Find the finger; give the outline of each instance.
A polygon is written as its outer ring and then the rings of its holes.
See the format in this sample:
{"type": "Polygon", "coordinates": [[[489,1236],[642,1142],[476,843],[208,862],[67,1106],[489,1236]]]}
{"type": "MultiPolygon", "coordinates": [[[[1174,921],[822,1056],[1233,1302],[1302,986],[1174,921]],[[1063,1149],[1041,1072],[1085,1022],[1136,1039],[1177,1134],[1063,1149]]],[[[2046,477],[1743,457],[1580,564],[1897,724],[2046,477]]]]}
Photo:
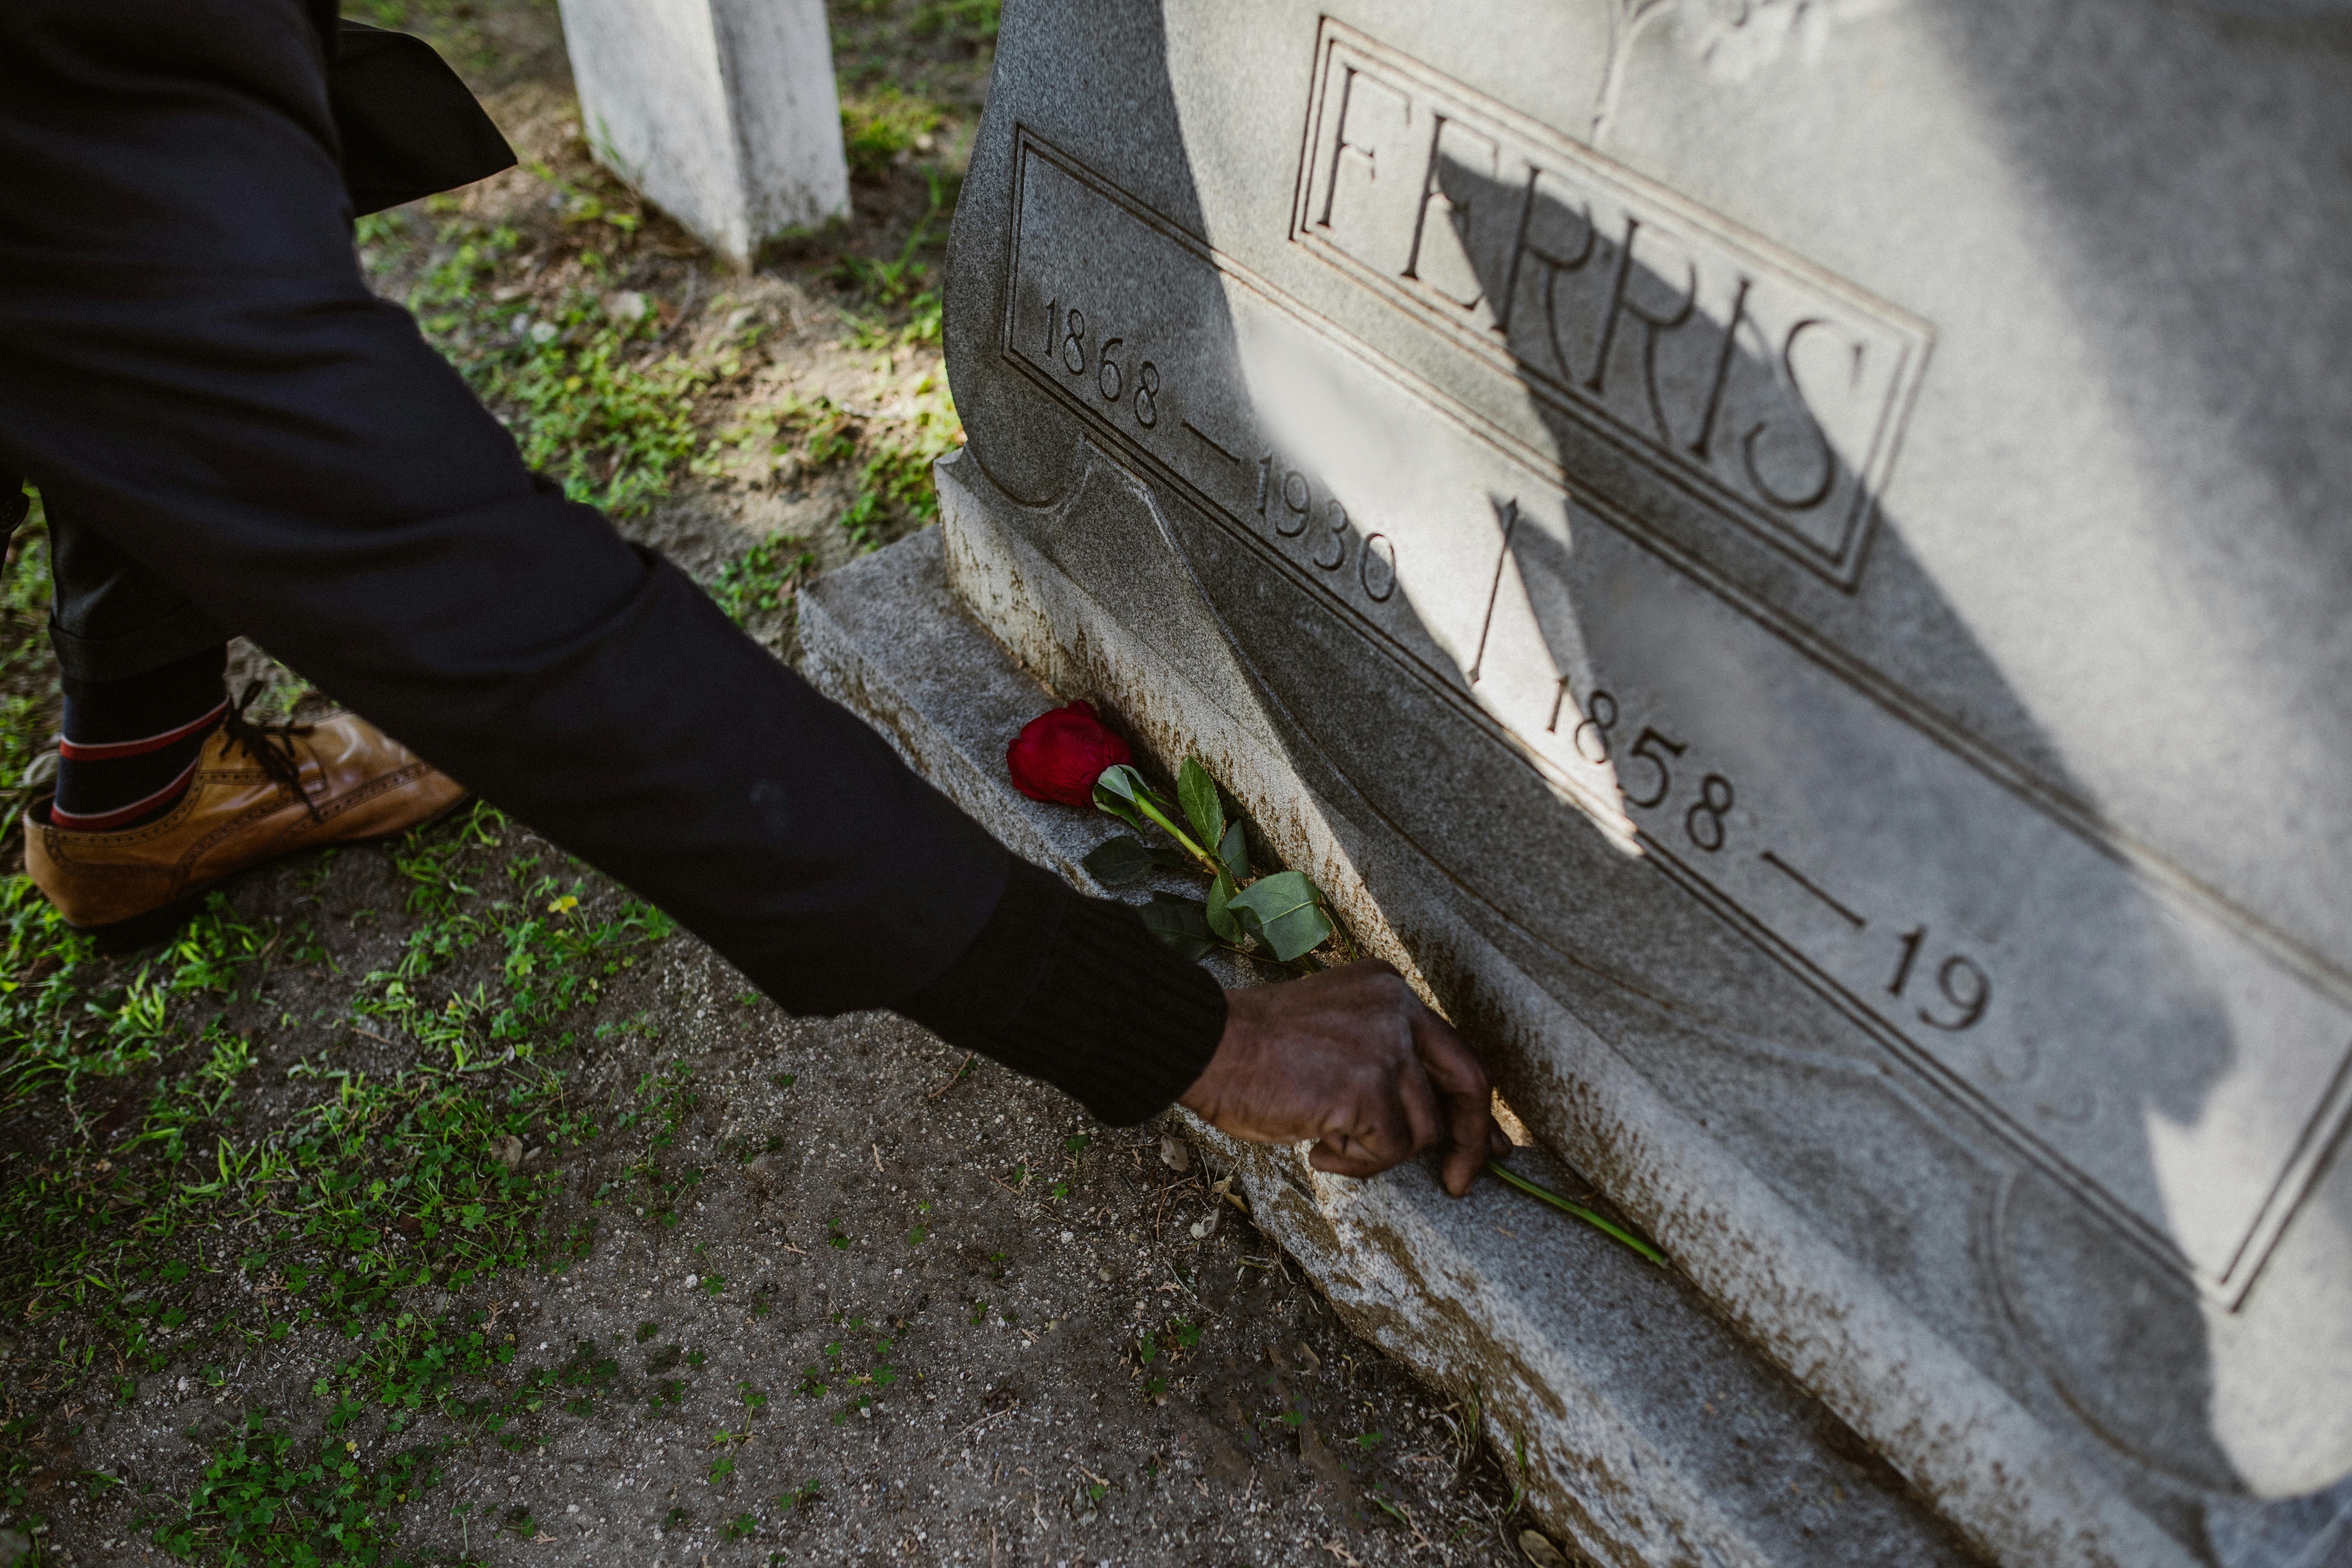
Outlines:
{"type": "Polygon", "coordinates": [[[1465,1193],[1482,1167],[1499,1129],[1491,1114],[1492,1089],[1484,1067],[1451,1026],[1426,1007],[1418,1008],[1413,1026],[1416,1053],[1435,1087],[1444,1096],[1452,1146],[1444,1162],[1442,1179],[1448,1191],[1458,1197],[1465,1193]]]}
{"type": "Polygon", "coordinates": [[[1465,1194],[1483,1169],[1486,1156],[1482,1146],[1475,1144],[1466,1146],[1455,1143],[1444,1156],[1441,1174],[1442,1183],[1452,1195],[1458,1197],[1465,1194]]]}
{"type": "Polygon", "coordinates": [[[1309,1152],[1309,1164],[1318,1171],[1360,1178],[1376,1175],[1395,1162],[1379,1160],[1360,1152],[1360,1145],[1350,1145],[1357,1152],[1342,1152],[1328,1140],[1314,1146],[1309,1152]]]}
{"type": "Polygon", "coordinates": [[[1514,1145],[1499,1125],[1496,1123],[1491,1128],[1488,1137],[1488,1158],[1499,1160],[1506,1157],[1512,1152],[1514,1145]]]}
{"type": "Polygon", "coordinates": [[[1389,1087],[1401,1110],[1410,1139],[1410,1152],[1415,1155],[1440,1143],[1446,1136],[1448,1122],[1440,1107],[1438,1094],[1418,1058],[1410,1055],[1395,1068],[1389,1087]]]}
{"type": "MultiPolygon", "coordinates": [[[[1331,1120],[1325,1124],[1326,1139],[1351,1157],[1377,1162],[1375,1168],[1383,1170],[1410,1157],[1417,1148],[1412,1114],[1395,1069],[1384,1073],[1368,1069],[1346,1091],[1331,1120]]],[[[1433,1118],[1433,1105],[1423,1084],[1423,1113],[1433,1118]]]]}

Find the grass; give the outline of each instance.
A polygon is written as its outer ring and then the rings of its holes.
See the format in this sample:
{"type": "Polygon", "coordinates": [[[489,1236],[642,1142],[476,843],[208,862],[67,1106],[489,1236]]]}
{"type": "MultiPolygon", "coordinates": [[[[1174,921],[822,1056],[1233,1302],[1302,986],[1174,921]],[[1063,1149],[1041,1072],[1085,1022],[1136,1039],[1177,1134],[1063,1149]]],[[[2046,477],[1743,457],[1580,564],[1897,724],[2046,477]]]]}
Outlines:
{"type": "MultiPolygon", "coordinates": [[[[573,280],[549,294],[502,300],[523,235],[512,225],[484,225],[446,213],[427,238],[415,234],[417,218],[380,215],[360,237],[388,266],[400,247],[427,242],[439,258],[427,266],[406,297],[425,332],[515,434],[526,464],[562,481],[568,496],[625,520],[646,512],[704,446],[698,416],[708,396],[742,376],[745,356],[765,330],[759,322],[735,322],[700,339],[686,353],[670,346],[660,311],[641,291],[615,288],[604,253],[584,247],[572,257],[573,280]]],[[[583,218],[630,231],[635,219],[543,174],[583,218]]]]}
{"type": "MultiPolygon", "coordinates": [[[[339,1027],[412,1042],[413,1062],[382,1078],[303,1057],[265,1106],[256,1083],[257,1039],[275,1027],[307,1026],[254,1009],[270,975],[325,960],[305,923],[241,921],[218,895],[174,943],[127,966],[101,959],[18,877],[0,884],[6,981],[0,983],[0,1107],[53,1107],[68,1135],[39,1153],[6,1156],[0,1219],[14,1243],[0,1255],[0,1321],[44,1350],[43,1389],[52,1402],[128,1399],[139,1374],[229,1360],[239,1349],[325,1331],[353,1347],[315,1380],[330,1436],[374,1405],[395,1433],[427,1411],[458,1422],[467,1434],[505,1442],[560,1389],[575,1407],[608,1393],[615,1367],[589,1345],[493,1398],[463,1396],[514,1360],[513,1344],[485,1331],[478,1313],[426,1318],[409,1306],[415,1286],[456,1289],[513,1268],[562,1269],[585,1252],[591,1231],[554,1232],[543,1223],[560,1179],[523,1164],[521,1145],[559,1152],[603,1135],[564,1091],[574,1020],[612,978],[674,929],[665,916],[625,896],[569,893],[536,855],[495,856],[510,829],[481,805],[455,823],[410,837],[391,853],[415,921],[391,965],[355,976],[339,1027]]],[[[151,1511],[159,1545],[202,1562],[368,1562],[390,1537],[383,1506],[431,1485],[425,1451],[366,1464],[295,1440],[265,1412],[250,1412],[185,1499],[151,1511]]],[[[691,1091],[677,1068],[640,1089],[642,1109],[619,1120],[646,1129],[648,1160],[691,1091]]]]}
{"type": "MultiPolygon", "coordinates": [[[[551,230],[473,216],[451,197],[361,219],[358,240],[375,273],[406,279],[402,293],[426,335],[514,433],[526,463],[562,483],[567,494],[624,521],[645,515],[688,480],[808,483],[837,469],[856,476],[836,523],[853,552],[871,549],[938,516],[929,465],[961,443],[963,433],[938,363],[943,311],[935,275],[957,181],[937,162],[910,171],[924,195],[908,231],[879,256],[849,246],[826,252],[814,267],[840,300],[843,346],[871,356],[868,407],[759,382],[770,322],[727,289],[702,290],[698,272],[671,292],[649,286],[646,213],[609,175],[583,166],[567,174],[535,158],[515,177],[534,180],[547,194],[524,208],[562,213],[551,230]]],[[[945,110],[886,85],[844,110],[857,120],[852,145],[885,172],[928,138],[945,110]]],[[[782,607],[798,574],[771,550],[727,567],[713,586],[739,621],[782,607]]]]}
{"type": "Polygon", "coordinates": [[[844,96],[841,110],[845,154],[854,178],[880,180],[895,163],[909,160],[916,152],[930,152],[946,112],[941,105],[921,95],[907,93],[896,83],[885,80],[862,92],[844,96]]]}
{"type": "Polygon", "coordinates": [[[440,1484],[439,1472],[430,1468],[436,1449],[416,1448],[371,1470],[353,1458],[352,1447],[330,1436],[301,1444],[263,1411],[247,1412],[235,1435],[216,1449],[182,1512],[161,1522],[152,1538],[165,1552],[197,1562],[288,1563],[373,1563],[382,1557],[390,1535],[386,1521],[395,1505],[440,1484]]]}
{"type": "MultiPolygon", "coordinates": [[[[58,670],[45,634],[51,587],[49,544],[44,509],[36,494],[30,514],[9,546],[10,565],[0,584],[0,844],[14,833],[22,808],[46,786],[28,771],[49,747],[61,701],[58,670]]],[[[0,1066],[0,1106],[5,1106],[6,1068],[0,1066]]],[[[17,977],[21,970],[12,963],[0,975],[17,977]]],[[[5,1009],[6,993],[0,993],[0,1009],[5,1009]]],[[[27,963],[38,954],[19,954],[27,963]]]]}
{"type": "Polygon", "coordinates": [[[423,36],[461,69],[478,75],[496,72],[501,63],[497,47],[481,24],[480,6],[472,0],[343,0],[341,14],[369,25],[423,36]]]}

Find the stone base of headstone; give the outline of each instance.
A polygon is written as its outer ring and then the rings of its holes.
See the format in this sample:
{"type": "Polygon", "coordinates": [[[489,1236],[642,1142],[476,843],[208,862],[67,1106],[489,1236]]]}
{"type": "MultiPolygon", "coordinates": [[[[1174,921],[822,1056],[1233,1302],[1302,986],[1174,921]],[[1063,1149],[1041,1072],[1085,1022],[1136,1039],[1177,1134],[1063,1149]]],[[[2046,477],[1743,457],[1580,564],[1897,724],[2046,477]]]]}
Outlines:
{"type": "Polygon", "coordinates": [[[749,266],[761,241],[787,228],[815,226],[849,210],[847,175],[827,21],[822,0],[561,0],[561,13],[587,137],[597,160],[737,267],[749,266]]]}
{"type": "MultiPolygon", "coordinates": [[[[1354,1330],[1449,1394],[1475,1395],[1486,1438],[1516,1478],[1522,1453],[1530,1505],[1545,1525],[1601,1563],[1807,1568],[1824,1563],[1916,1567],[1973,1561],[1945,1525],[1845,1426],[1723,1322],[1682,1277],[1492,1181],[1454,1201],[1418,1165],[1360,1183],[1312,1172],[1297,1150],[1243,1146],[1194,1121],[1192,1131],[1238,1171],[1255,1219],[1306,1270],[1354,1330]]],[[[1014,792],[1003,766],[1003,746],[1023,722],[1061,700],[972,617],[950,584],[950,557],[964,593],[1011,592],[1036,564],[1016,560],[979,527],[931,530],[821,580],[801,601],[804,671],[818,687],[866,718],[912,765],[1015,851],[1097,894],[1082,857],[1118,829],[1109,819],[1030,801],[1014,792]]],[[[1528,1148],[1513,1163],[1554,1190],[1579,1190],[1577,1175],[1528,1148]]],[[[950,513],[970,503],[952,459],[940,472],[950,513]]],[[[1182,703],[1187,683],[1163,669],[1162,700],[1182,703]]]]}

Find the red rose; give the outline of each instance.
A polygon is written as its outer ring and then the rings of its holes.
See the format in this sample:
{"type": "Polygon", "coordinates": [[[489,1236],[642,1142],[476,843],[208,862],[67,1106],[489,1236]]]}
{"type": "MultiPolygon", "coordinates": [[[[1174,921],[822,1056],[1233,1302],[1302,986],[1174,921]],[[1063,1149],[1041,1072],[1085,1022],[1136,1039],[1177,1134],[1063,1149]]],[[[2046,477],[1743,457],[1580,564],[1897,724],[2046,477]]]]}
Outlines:
{"type": "Polygon", "coordinates": [[[1095,782],[1107,768],[1129,762],[1132,756],[1126,742],[1100,722],[1089,702],[1081,700],[1047,712],[1030,721],[1008,747],[1007,762],[1012,779],[1021,792],[1031,798],[1081,807],[1091,806],[1095,782]]]}

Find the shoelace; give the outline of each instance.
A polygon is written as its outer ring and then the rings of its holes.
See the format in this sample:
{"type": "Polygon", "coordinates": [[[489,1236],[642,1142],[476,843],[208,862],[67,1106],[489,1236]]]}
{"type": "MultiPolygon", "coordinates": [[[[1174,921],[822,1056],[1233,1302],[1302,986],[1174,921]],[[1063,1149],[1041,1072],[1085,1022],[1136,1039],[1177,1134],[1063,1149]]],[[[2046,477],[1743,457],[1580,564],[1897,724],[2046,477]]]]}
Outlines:
{"type": "Polygon", "coordinates": [[[257,679],[249,682],[223,722],[226,736],[247,751],[267,775],[301,800],[313,823],[322,820],[300,781],[300,764],[291,744],[292,737],[310,734],[314,726],[307,724],[256,722],[246,719],[246,710],[264,688],[266,682],[257,679]]]}

